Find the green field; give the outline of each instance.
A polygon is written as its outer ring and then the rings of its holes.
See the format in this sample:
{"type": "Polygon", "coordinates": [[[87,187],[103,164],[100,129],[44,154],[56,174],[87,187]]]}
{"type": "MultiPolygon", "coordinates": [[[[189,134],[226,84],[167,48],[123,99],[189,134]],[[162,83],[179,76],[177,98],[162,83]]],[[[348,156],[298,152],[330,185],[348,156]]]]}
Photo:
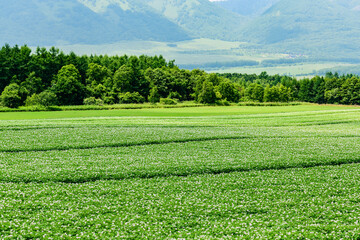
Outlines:
{"type": "Polygon", "coordinates": [[[360,238],[360,154],[360,108],[355,106],[317,105],[306,104],[293,106],[259,107],[248,106],[140,109],[92,111],[28,112],[0,113],[1,146],[0,150],[0,239],[177,239],[356,239],[360,238]]]}

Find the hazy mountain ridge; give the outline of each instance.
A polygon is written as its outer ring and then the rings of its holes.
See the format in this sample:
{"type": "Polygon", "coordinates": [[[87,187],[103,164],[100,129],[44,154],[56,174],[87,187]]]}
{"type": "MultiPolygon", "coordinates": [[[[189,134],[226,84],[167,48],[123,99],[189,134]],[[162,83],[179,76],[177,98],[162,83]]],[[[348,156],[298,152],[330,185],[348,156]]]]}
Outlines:
{"type": "Polygon", "coordinates": [[[228,0],[224,1],[215,1],[214,3],[224,8],[244,16],[248,16],[253,17],[261,15],[263,13],[269,8],[280,0],[255,0],[257,1],[251,0],[228,0]]]}
{"type": "Polygon", "coordinates": [[[136,40],[145,41],[174,42],[192,39],[203,38],[242,41],[250,43],[250,47],[264,52],[289,53],[311,55],[325,57],[331,56],[356,57],[360,54],[360,48],[357,44],[360,39],[360,0],[257,0],[231,0],[216,2],[211,2],[207,0],[61,0],[57,1],[49,0],[13,0],[8,2],[0,1],[0,42],[13,44],[44,45],[79,44],[102,44],[136,40]]]}
{"type": "Polygon", "coordinates": [[[239,15],[228,10],[221,8],[207,0],[143,0],[151,7],[161,14],[174,22],[186,30],[189,34],[195,38],[210,38],[228,40],[236,40],[240,32],[247,19],[239,15]]]}
{"type": "Polygon", "coordinates": [[[281,0],[268,9],[265,13],[255,19],[244,28],[242,37],[247,41],[258,43],[262,45],[275,47],[283,51],[288,50],[295,52],[325,56],[338,56],[350,54],[359,53],[360,49],[356,43],[360,38],[360,14],[354,9],[360,1],[344,0],[319,0],[315,1],[311,0],[303,0],[294,2],[293,0],[281,0]]]}
{"type": "Polygon", "coordinates": [[[43,0],[14,0],[10,2],[0,2],[0,27],[2,30],[0,33],[0,42],[15,44],[44,45],[56,45],[61,43],[76,44],[97,44],[110,43],[125,40],[143,40],[166,41],[176,41],[190,39],[188,33],[176,24],[153,11],[131,11],[125,10],[117,3],[107,5],[105,11],[97,12],[81,3],[76,0],[63,0],[59,1],[43,0]]]}
{"type": "Polygon", "coordinates": [[[39,0],[13,0],[12,2],[0,2],[1,23],[0,42],[36,45],[55,45],[60,43],[77,44],[96,44],[117,42],[125,40],[178,41],[202,37],[232,40],[239,34],[241,25],[244,21],[242,17],[225,9],[220,8],[207,0],[87,0],[63,0],[59,1],[39,0]]]}

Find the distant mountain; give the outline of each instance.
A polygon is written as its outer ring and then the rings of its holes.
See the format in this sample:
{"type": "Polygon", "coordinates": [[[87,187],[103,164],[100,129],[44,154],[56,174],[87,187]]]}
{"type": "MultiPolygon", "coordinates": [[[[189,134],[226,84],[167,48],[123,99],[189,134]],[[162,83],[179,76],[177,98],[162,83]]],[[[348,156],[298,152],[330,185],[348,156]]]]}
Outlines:
{"type": "Polygon", "coordinates": [[[218,7],[207,0],[55,0],[14,0],[8,1],[0,0],[0,42],[4,43],[36,45],[81,44],[100,44],[116,42],[124,40],[179,41],[195,38],[207,37],[212,38],[231,39],[239,33],[240,25],[244,21],[240,16],[218,7]]]}
{"type": "Polygon", "coordinates": [[[180,27],[194,38],[210,38],[225,39],[227,40],[236,38],[240,32],[241,27],[245,25],[245,18],[228,10],[221,8],[207,0],[77,0],[94,11],[100,13],[105,12],[108,7],[112,5],[117,5],[125,10],[143,13],[151,12],[159,15],[174,23],[180,27]]]}
{"type": "Polygon", "coordinates": [[[159,14],[147,11],[143,12],[127,11],[116,5],[109,5],[105,12],[97,13],[75,0],[13,0],[11,1],[0,1],[0,42],[35,45],[50,45],[67,43],[71,44],[82,43],[96,44],[116,42],[122,40],[131,40],[135,39],[144,40],[169,41],[175,41],[189,39],[188,35],[183,29],[159,14]]]}
{"type": "Polygon", "coordinates": [[[311,53],[315,53],[323,55],[340,55],[346,52],[360,53],[360,47],[357,43],[360,39],[360,0],[299,0],[295,1],[291,0],[281,0],[266,11],[266,12],[249,23],[243,30],[242,38],[248,41],[257,43],[268,46],[273,46],[284,50],[311,53]]]}
{"type": "Polygon", "coordinates": [[[227,40],[237,40],[241,29],[246,23],[246,18],[228,10],[221,8],[208,0],[144,0],[142,1],[167,18],[176,23],[189,33],[193,38],[209,38],[227,40]]]}
{"type": "Polygon", "coordinates": [[[215,1],[214,3],[226,9],[234,12],[244,16],[257,16],[262,14],[263,13],[274,4],[280,0],[225,0],[223,1],[215,1]]]}
{"type": "Polygon", "coordinates": [[[90,44],[96,45],[119,42],[125,40],[133,40],[173,42],[199,38],[204,38],[241,41],[250,43],[244,46],[258,51],[281,53],[286,52],[324,57],[360,57],[360,0],[228,0],[220,1],[198,0],[23,0],[0,1],[0,44],[8,43],[12,44],[45,45],[90,44]]]}

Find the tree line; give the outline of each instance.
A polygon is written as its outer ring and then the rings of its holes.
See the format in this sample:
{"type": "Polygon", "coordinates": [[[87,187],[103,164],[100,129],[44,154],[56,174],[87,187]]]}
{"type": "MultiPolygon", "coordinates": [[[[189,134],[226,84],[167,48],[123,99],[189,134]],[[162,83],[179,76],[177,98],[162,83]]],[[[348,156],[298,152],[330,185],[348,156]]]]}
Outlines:
{"type": "Polygon", "coordinates": [[[273,102],[303,101],[307,102],[324,103],[360,104],[360,80],[358,76],[352,75],[341,76],[329,73],[324,77],[319,76],[309,79],[297,80],[291,77],[277,75],[271,76],[265,73],[257,74],[209,74],[201,70],[184,70],[175,65],[174,61],[167,61],[161,56],[126,56],[88,55],[79,56],[72,52],[67,54],[54,47],[47,49],[38,47],[34,52],[27,46],[13,46],[5,45],[0,50],[0,99],[3,106],[14,108],[21,106],[42,105],[42,106],[61,105],[134,103],[149,102],[153,103],[162,102],[166,104],[175,104],[179,101],[193,101],[209,104],[225,104],[242,101],[273,102]]]}
{"type": "Polygon", "coordinates": [[[360,105],[360,77],[353,74],[340,75],[336,73],[327,72],[324,76],[317,76],[310,78],[306,78],[299,80],[292,77],[275,75],[271,76],[264,72],[259,75],[253,74],[221,74],[221,76],[229,79],[242,86],[243,94],[247,100],[270,102],[285,101],[297,101],[324,104],[337,104],[360,105]]]}

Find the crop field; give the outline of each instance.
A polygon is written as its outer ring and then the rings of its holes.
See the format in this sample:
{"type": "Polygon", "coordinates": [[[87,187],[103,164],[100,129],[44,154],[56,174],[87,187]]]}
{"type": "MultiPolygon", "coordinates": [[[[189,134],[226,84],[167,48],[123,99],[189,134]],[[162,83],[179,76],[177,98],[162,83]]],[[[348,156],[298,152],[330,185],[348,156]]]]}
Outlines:
{"type": "Polygon", "coordinates": [[[225,107],[203,107],[168,109],[142,109],[103,111],[32,112],[0,113],[0,239],[232,239],[360,239],[360,107],[307,105],[264,107],[237,106],[225,107]]]}

